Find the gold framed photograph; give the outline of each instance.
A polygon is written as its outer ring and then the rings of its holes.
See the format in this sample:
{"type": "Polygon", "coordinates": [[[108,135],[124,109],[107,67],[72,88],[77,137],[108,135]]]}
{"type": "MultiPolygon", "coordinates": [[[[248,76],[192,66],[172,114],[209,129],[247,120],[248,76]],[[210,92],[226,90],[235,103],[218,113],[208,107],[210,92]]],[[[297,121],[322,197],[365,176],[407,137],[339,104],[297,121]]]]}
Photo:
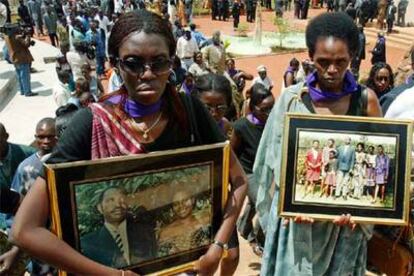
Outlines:
{"type": "Polygon", "coordinates": [[[52,224],[55,234],[85,256],[102,264],[116,268],[131,270],[140,274],[163,273],[177,273],[191,270],[196,260],[206,252],[221,224],[228,191],[228,178],[230,145],[226,142],[217,144],[151,153],[147,154],[59,164],[47,165],[47,179],[51,203],[52,224]]]}
{"type": "Polygon", "coordinates": [[[284,217],[305,216],[320,220],[330,220],[342,214],[351,214],[355,222],[391,225],[407,225],[409,214],[411,157],[412,139],[412,122],[407,120],[390,120],[381,118],[340,116],[323,116],[311,114],[301,114],[287,113],[285,120],[282,163],[282,171],[280,181],[280,188],[279,215],[284,217]]]}

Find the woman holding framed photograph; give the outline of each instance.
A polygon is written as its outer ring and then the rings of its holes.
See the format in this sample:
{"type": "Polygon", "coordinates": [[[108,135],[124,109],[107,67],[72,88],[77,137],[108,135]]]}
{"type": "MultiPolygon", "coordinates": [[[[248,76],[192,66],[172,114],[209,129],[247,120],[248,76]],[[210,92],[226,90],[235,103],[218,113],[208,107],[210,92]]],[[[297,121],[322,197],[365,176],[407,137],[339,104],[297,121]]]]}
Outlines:
{"type": "MultiPolygon", "coordinates": [[[[108,44],[108,52],[119,71],[124,83],[120,90],[108,95],[99,103],[93,104],[77,113],[63,134],[59,143],[48,162],[53,163],[95,159],[173,149],[196,145],[217,143],[225,140],[216,124],[200,101],[196,98],[178,94],[169,80],[171,69],[172,59],[176,51],[176,43],[167,23],[160,16],[144,10],[123,14],[114,25],[108,44]]],[[[12,238],[15,244],[31,255],[67,272],[84,275],[132,275],[134,272],[126,272],[105,266],[85,257],[52,234],[45,226],[48,220],[50,210],[46,180],[38,178],[35,184],[23,201],[16,216],[12,232],[12,238]]],[[[247,190],[247,180],[242,168],[234,154],[230,159],[230,181],[232,185],[221,226],[216,235],[214,243],[200,260],[196,268],[201,275],[210,275],[214,273],[220,262],[223,252],[231,236],[247,190]]]]}
{"type": "Polygon", "coordinates": [[[308,76],[306,81],[285,89],[271,113],[260,143],[254,167],[255,178],[258,185],[257,210],[261,224],[266,232],[265,248],[262,263],[261,275],[365,275],[365,269],[367,244],[372,228],[364,225],[354,225],[350,214],[339,214],[333,222],[316,222],[306,217],[297,217],[292,220],[278,218],[279,187],[277,183],[281,172],[282,146],[285,112],[291,112],[312,114],[363,116],[382,116],[377,97],[373,91],[360,86],[348,69],[350,62],[358,47],[358,31],[356,25],[345,13],[327,13],[315,17],[309,24],[306,31],[306,39],[309,55],[317,70],[308,76]],[[276,190],[271,195],[272,185],[276,190]]]}

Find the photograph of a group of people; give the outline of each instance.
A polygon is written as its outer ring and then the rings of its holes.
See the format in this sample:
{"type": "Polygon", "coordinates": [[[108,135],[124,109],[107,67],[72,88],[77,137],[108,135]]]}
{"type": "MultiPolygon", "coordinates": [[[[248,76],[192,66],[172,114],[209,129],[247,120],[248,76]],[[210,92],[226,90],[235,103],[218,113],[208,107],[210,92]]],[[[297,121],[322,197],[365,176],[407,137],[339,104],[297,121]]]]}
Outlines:
{"type": "Polygon", "coordinates": [[[296,183],[294,193],[294,202],[306,202],[337,205],[390,208],[394,207],[395,175],[395,160],[398,144],[397,137],[333,131],[318,131],[300,130],[298,134],[296,162],[296,183]]]}
{"type": "Polygon", "coordinates": [[[77,225],[81,253],[102,264],[117,268],[129,267],[195,249],[211,244],[212,240],[211,226],[212,220],[211,186],[210,165],[202,165],[194,167],[164,171],[91,183],[83,183],[75,185],[77,225]]]}

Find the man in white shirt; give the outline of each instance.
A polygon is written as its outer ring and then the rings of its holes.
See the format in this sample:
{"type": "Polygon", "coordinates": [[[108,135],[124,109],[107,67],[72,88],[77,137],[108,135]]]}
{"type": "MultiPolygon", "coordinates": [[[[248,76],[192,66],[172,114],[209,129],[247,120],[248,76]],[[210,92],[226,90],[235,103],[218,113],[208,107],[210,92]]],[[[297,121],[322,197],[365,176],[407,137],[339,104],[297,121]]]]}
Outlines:
{"type": "Polygon", "coordinates": [[[261,66],[257,67],[258,75],[260,75],[253,79],[252,86],[257,83],[259,83],[263,85],[264,87],[270,91],[271,91],[274,85],[273,86],[273,82],[267,75],[267,70],[265,66],[263,65],[259,65],[261,66]]]}
{"type": "Polygon", "coordinates": [[[194,61],[193,58],[195,53],[199,52],[199,48],[196,41],[192,36],[190,31],[186,30],[184,34],[184,36],[180,37],[177,42],[177,56],[180,58],[182,66],[187,72],[189,68],[193,63],[194,61]]]}
{"type": "Polygon", "coordinates": [[[71,96],[71,92],[70,92],[68,84],[70,79],[70,72],[66,71],[60,71],[57,73],[58,77],[58,81],[55,85],[53,89],[53,96],[54,100],[58,107],[63,106],[67,104],[69,99],[71,96]]]}
{"type": "Polygon", "coordinates": [[[99,23],[99,28],[104,30],[105,34],[105,37],[108,37],[108,34],[110,22],[107,16],[105,15],[104,14],[102,10],[99,10],[99,11],[96,15],[94,19],[98,21],[99,23]]]}

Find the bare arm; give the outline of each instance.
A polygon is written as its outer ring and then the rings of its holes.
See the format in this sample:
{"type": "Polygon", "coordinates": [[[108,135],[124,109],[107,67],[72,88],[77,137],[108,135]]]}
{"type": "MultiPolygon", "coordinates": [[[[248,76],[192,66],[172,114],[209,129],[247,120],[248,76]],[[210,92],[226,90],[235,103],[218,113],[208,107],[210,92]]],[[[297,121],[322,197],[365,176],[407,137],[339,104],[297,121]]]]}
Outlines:
{"type": "Polygon", "coordinates": [[[27,252],[31,255],[59,268],[72,273],[83,275],[87,274],[104,275],[121,275],[120,271],[99,264],[85,257],[68,245],[64,241],[60,240],[45,227],[49,214],[49,201],[46,181],[41,178],[37,178],[36,182],[29,191],[21,204],[19,209],[16,215],[12,229],[11,240],[20,248],[27,252]]]}
{"type": "MultiPolygon", "coordinates": [[[[241,166],[234,153],[231,151],[230,166],[230,181],[232,185],[232,188],[228,198],[222,224],[215,237],[215,240],[224,243],[228,242],[234,229],[239,214],[247,192],[247,178],[241,166]]],[[[221,248],[215,245],[212,245],[204,256],[201,257],[195,268],[198,271],[199,275],[213,275],[219,264],[223,252],[221,248]]]]}
{"type": "Polygon", "coordinates": [[[294,75],[291,73],[287,73],[285,77],[285,87],[286,87],[290,86],[294,84],[294,75]]]}
{"type": "Polygon", "coordinates": [[[367,111],[367,115],[370,117],[383,117],[382,111],[380,106],[379,101],[374,91],[370,89],[368,89],[368,96],[367,111]]]}

